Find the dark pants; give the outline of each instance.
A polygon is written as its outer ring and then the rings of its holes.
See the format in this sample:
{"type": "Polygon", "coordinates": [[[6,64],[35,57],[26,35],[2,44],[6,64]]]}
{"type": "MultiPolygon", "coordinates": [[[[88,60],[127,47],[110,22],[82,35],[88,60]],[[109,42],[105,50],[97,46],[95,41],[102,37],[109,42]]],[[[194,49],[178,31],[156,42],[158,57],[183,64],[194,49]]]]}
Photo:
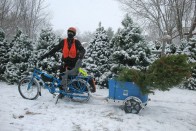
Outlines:
{"type": "Polygon", "coordinates": [[[60,69],[60,73],[62,73],[66,71],[66,69],[70,70],[74,68],[74,65],[70,65],[66,64],[62,63],[64,64],[61,64],[60,69]]]}

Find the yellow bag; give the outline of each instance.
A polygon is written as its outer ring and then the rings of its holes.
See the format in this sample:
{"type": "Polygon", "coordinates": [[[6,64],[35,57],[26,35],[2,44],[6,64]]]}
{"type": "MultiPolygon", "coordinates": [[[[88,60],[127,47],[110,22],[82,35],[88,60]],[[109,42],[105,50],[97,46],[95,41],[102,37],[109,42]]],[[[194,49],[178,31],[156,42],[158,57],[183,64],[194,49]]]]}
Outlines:
{"type": "Polygon", "coordinates": [[[79,68],[79,75],[86,76],[88,76],[87,72],[83,69],[81,68],[79,68]]]}

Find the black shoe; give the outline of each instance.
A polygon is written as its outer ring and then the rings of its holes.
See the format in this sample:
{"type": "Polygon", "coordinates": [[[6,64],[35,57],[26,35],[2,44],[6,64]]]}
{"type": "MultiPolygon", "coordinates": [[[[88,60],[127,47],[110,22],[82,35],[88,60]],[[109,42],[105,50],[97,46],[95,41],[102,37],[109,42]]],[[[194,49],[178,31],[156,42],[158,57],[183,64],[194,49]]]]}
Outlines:
{"type": "Polygon", "coordinates": [[[61,92],[58,96],[58,99],[62,99],[64,96],[61,92]]]}

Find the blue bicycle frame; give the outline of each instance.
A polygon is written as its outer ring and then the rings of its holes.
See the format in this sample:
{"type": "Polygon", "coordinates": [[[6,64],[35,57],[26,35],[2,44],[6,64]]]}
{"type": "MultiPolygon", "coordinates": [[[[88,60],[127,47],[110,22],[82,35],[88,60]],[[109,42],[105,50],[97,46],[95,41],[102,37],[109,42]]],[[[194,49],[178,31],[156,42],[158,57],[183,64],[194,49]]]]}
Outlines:
{"type": "MultiPolygon", "coordinates": [[[[78,92],[78,94],[85,92],[86,89],[87,91],[86,87],[82,87],[80,84],[79,82],[77,86],[81,86],[80,90],[76,89],[73,84],[69,84],[72,83],[74,81],[83,80],[84,83],[84,80],[87,86],[88,84],[90,79],[92,79],[92,77],[90,76],[69,76],[69,77],[68,81],[69,79],[68,85],[67,85],[69,89],[72,92],[69,92],[69,93],[64,90],[60,90],[56,88],[59,88],[61,85],[61,80],[55,77],[43,72],[35,67],[33,72],[31,80],[35,79],[42,83],[43,87],[46,89],[48,89],[51,94],[57,93],[61,93],[68,96],[72,96],[74,92],[75,94],[76,92],[75,96],[78,92]],[[49,82],[45,82],[42,77],[43,76],[44,76],[49,79],[49,82]]],[[[31,86],[31,81],[28,86],[28,90],[31,86]]],[[[64,73],[63,73],[59,75],[64,75],[64,73]]],[[[40,90],[40,96],[41,94],[41,88],[40,90]]]]}

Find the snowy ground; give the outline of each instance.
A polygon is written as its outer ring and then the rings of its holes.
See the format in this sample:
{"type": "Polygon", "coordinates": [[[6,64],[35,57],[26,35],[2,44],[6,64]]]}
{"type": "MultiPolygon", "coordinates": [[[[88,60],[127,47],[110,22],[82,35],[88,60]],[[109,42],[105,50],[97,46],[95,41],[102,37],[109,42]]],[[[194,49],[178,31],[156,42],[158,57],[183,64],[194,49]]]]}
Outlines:
{"type": "Polygon", "coordinates": [[[7,85],[1,81],[0,83],[0,131],[196,131],[196,92],[192,91],[175,88],[169,91],[165,92],[156,91],[154,95],[150,95],[151,101],[149,101],[147,107],[143,110],[138,115],[132,114],[127,114],[122,110],[122,106],[113,103],[109,103],[104,99],[108,94],[108,90],[97,90],[97,92],[93,94],[91,99],[87,104],[69,101],[65,99],[59,101],[57,105],[54,104],[56,99],[49,93],[45,90],[42,90],[42,96],[37,99],[32,101],[23,99],[19,94],[17,89],[17,85],[7,85]]]}

